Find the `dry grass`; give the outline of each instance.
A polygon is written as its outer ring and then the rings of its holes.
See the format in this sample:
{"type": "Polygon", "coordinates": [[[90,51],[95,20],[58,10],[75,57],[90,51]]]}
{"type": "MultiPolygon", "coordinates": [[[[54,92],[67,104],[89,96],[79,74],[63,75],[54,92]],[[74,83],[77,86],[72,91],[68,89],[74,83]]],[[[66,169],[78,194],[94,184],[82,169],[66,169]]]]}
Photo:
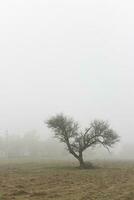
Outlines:
{"type": "Polygon", "coordinates": [[[0,165],[0,192],[1,196],[0,200],[58,200],[134,200],[134,163],[128,162],[98,163],[102,166],[100,168],[91,170],[80,170],[71,165],[71,164],[59,162],[55,163],[34,162],[32,163],[24,162],[26,163],[8,163],[0,165]]]}

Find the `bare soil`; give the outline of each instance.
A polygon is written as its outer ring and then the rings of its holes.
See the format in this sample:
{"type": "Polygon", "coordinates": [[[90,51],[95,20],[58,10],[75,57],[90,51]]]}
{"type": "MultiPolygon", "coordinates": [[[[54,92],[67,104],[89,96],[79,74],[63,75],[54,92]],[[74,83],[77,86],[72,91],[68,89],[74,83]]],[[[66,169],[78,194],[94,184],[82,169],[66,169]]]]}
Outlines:
{"type": "Polygon", "coordinates": [[[101,167],[96,169],[86,170],[81,170],[77,168],[75,164],[71,163],[64,162],[46,162],[20,162],[2,163],[1,161],[0,168],[0,200],[58,200],[134,200],[134,163],[130,162],[109,162],[97,163],[101,167]]]}

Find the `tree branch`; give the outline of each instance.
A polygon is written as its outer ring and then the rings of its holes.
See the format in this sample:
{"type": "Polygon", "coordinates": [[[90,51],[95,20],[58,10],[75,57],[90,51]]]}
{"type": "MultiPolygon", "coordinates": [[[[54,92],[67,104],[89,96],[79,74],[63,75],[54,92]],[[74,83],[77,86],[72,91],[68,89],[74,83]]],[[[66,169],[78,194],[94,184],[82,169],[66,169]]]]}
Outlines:
{"type": "Polygon", "coordinates": [[[76,158],[78,159],[79,157],[73,150],[71,147],[70,143],[68,138],[67,137],[66,143],[68,147],[69,152],[76,158]]]}

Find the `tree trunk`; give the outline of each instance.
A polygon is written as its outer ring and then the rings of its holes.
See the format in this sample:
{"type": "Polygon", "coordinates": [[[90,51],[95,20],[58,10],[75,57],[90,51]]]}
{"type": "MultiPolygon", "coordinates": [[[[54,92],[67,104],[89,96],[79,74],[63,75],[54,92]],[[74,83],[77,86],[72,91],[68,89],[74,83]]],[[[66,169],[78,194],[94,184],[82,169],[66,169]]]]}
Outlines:
{"type": "Polygon", "coordinates": [[[80,165],[80,167],[81,169],[86,167],[83,159],[83,155],[81,151],[79,154],[79,160],[78,158],[80,165]]]}
{"type": "Polygon", "coordinates": [[[93,163],[87,162],[89,163],[85,163],[83,159],[83,155],[81,151],[79,154],[79,158],[78,158],[80,165],[80,169],[92,169],[95,167],[91,164],[93,163]]]}
{"type": "Polygon", "coordinates": [[[86,168],[85,164],[83,160],[84,159],[81,159],[79,160],[80,164],[80,168],[82,169],[86,168]]]}

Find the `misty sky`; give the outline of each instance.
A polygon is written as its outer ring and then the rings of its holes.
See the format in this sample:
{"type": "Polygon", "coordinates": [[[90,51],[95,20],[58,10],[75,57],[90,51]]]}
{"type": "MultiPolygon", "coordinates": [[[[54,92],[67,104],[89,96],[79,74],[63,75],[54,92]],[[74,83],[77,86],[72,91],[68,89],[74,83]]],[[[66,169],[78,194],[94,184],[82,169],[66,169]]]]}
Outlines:
{"type": "Polygon", "coordinates": [[[27,130],[36,129],[47,136],[48,131],[42,122],[52,115],[62,112],[71,116],[80,122],[82,126],[88,125],[89,122],[95,118],[104,119],[108,120],[121,136],[123,140],[132,141],[134,137],[134,58],[133,54],[134,50],[134,4],[132,0],[95,0],[93,1],[85,0],[13,0],[5,0],[0,2],[0,130],[8,130],[12,133],[22,133],[27,130]]]}

